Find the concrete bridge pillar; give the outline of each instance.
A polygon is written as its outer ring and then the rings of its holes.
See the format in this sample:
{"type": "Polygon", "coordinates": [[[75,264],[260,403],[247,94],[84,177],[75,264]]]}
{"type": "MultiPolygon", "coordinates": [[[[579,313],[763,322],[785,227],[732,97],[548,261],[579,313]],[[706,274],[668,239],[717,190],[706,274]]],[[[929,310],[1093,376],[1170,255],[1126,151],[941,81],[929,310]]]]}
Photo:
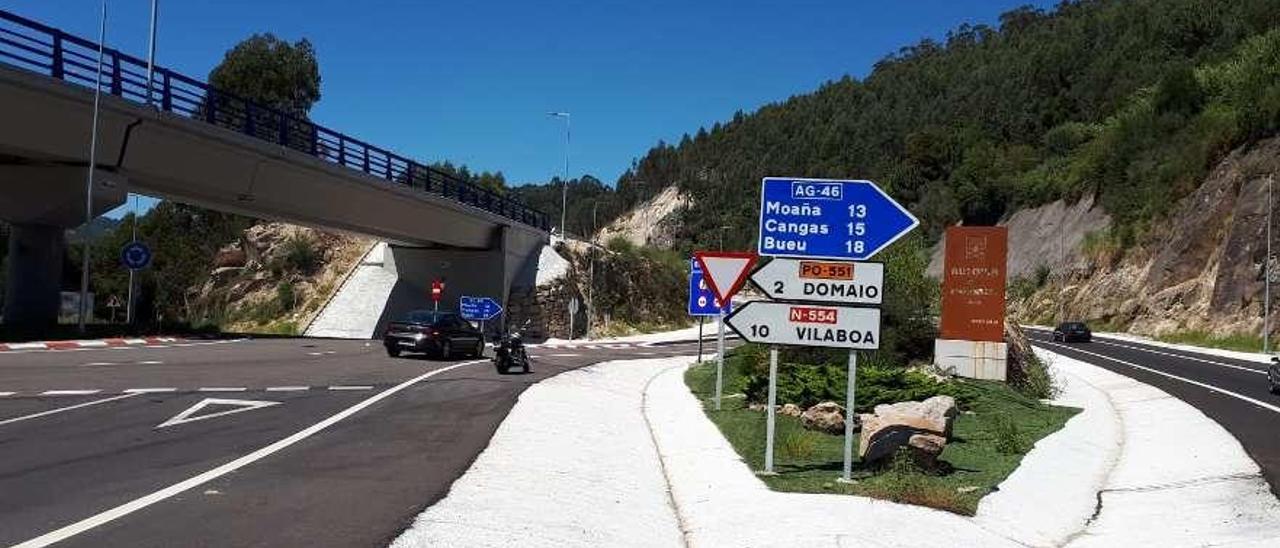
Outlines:
{"type": "MultiPolygon", "coordinates": [[[[79,167],[15,164],[0,164],[0,218],[11,224],[3,317],[4,323],[22,330],[37,330],[56,323],[60,306],[61,274],[65,249],[65,230],[82,225],[85,218],[85,188],[86,168],[79,167]]],[[[123,204],[126,197],[127,180],[119,174],[100,169],[95,171],[93,210],[95,216],[123,204]]]]}
{"type": "Polygon", "coordinates": [[[21,328],[42,328],[56,323],[60,306],[60,286],[65,245],[63,227],[34,224],[12,224],[8,241],[7,278],[5,289],[4,323],[21,328]]]}

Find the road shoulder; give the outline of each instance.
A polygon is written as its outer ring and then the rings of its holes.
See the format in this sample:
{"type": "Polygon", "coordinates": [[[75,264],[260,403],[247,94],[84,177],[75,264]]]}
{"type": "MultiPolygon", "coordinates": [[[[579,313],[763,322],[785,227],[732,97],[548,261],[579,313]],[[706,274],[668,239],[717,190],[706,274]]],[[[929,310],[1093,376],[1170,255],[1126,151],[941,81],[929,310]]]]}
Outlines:
{"type": "MultiPolygon", "coordinates": [[[[1095,497],[1095,512],[1082,531],[1072,537],[1071,546],[1199,545],[1209,543],[1280,543],[1280,503],[1272,494],[1257,465],[1233,436],[1198,410],[1163,391],[1130,378],[1066,356],[1037,348],[1035,352],[1051,364],[1054,371],[1070,385],[1081,383],[1106,395],[1119,427],[1119,453],[1095,497]]],[[[1107,435],[1102,432],[1084,432],[1100,444],[1107,444],[1107,435]]],[[[1069,466],[1070,454],[1062,453],[1058,459],[1062,466],[1069,466]]]]}
{"type": "Polygon", "coordinates": [[[423,512],[392,545],[396,547],[448,546],[632,546],[641,547],[682,546],[679,524],[670,503],[660,461],[649,436],[641,408],[643,387],[656,372],[680,365],[682,358],[608,362],[560,374],[527,388],[471,468],[451,486],[449,495],[423,512]]]}

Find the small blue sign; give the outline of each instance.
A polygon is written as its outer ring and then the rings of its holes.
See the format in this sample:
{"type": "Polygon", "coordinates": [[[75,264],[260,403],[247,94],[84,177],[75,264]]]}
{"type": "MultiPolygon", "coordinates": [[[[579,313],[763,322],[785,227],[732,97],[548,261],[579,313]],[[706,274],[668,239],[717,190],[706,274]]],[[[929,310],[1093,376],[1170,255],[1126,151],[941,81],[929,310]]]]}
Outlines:
{"type": "Polygon", "coordinates": [[[758,254],[764,256],[860,261],[870,258],[919,225],[919,220],[872,182],[864,180],[837,180],[786,178],[765,178],[762,183],[758,254]]]}
{"type": "Polygon", "coordinates": [[[124,266],[131,270],[138,270],[146,268],[150,263],[152,259],[152,255],[151,251],[145,244],[136,241],[125,245],[121,251],[121,261],[124,266]]]}
{"type": "MultiPolygon", "coordinates": [[[[704,275],[696,259],[690,259],[690,266],[688,313],[692,316],[717,316],[722,312],[716,305],[717,299],[713,291],[705,280],[704,275]]],[[[732,312],[732,302],[725,304],[723,312],[727,315],[732,312]]]]}
{"type": "Polygon", "coordinates": [[[460,299],[460,315],[465,319],[469,321],[488,321],[501,314],[503,310],[499,303],[493,299],[488,297],[478,297],[462,296],[460,299]]]}

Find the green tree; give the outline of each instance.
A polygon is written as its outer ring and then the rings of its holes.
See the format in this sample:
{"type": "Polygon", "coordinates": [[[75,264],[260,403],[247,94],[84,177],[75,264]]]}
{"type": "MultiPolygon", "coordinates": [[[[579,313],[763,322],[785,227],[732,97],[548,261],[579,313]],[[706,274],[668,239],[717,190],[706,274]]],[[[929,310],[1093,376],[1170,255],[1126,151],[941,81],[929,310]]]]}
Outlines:
{"type": "Polygon", "coordinates": [[[210,72],[208,81],[214,88],[235,94],[265,106],[305,117],[320,98],[321,77],[313,46],[308,40],[302,39],[291,44],[267,32],[254,35],[238,44],[226,53],[221,63],[210,72]]]}

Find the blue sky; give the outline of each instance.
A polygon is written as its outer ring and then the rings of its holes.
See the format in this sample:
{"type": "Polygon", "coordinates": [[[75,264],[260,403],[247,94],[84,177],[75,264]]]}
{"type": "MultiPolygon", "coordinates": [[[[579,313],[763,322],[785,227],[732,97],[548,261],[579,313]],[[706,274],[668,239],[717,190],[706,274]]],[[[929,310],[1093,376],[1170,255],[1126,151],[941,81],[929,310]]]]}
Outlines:
{"type": "MultiPolygon", "coordinates": [[[[203,79],[228,48],[254,32],[271,32],[290,40],[306,37],[314,43],[321,67],[323,96],[312,113],[317,122],[424,161],[448,160],[482,170],[501,170],[512,184],[546,181],[563,170],[563,123],[545,116],[550,109],[573,113],[570,176],[589,173],[611,185],[628,166],[659,140],[673,141],[704,126],[814,88],[846,74],[861,78],[882,56],[926,37],[940,38],[961,22],[995,24],[1000,13],[1027,2],[1045,7],[1054,2],[1017,0],[827,1],[585,1],[431,2],[404,0],[161,0],[157,63],[203,79]]],[[[5,0],[3,8],[86,37],[96,37],[100,0],[5,0]]],[[[109,5],[108,44],[141,57],[145,54],[150,0],[113,0],[109,5]]]]}

